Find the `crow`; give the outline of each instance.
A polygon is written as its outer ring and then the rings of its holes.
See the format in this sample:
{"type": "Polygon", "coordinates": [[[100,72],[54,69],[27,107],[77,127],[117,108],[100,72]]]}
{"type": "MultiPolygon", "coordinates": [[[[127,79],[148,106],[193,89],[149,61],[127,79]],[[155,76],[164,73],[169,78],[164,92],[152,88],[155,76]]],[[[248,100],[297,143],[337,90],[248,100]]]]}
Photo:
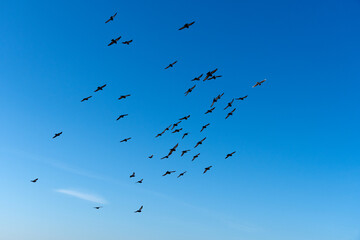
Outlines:
{"type": "Polygon", "coordinates": [[[132,40],[127,41],[121,42],[124,44],[128,45],[132,42],[134,41],[132,40]]]}
{"type": "MultiPolygon", "coordinates": [[[[175,127],[179,126],[177,125],[181,123],[181,121],[178,122],[173,124],[171,129],[172,131],[175,127]]],[[[165,131],[170,129],[168,129],[169,128],[168,126],[167,130],[166,128],[165,131]]],[[[170,124],[170,126],[171,126],[171,125],[170,124]]]]}
{"type": "Polygon", "coordinates": [[[92,96],[90,96],[88,97],[84,98],[80,101],[83,102],[89,100],[92,96]]]}
{"type": "Polygon", "coordinates": [[[135,172],[134,172],[130,175],[130,179],[131,178],[135,177],[135,172]]]}
{"type": "Polygon", "coordinates": [[[184,24],[185,25],[177,30],[182,30],[186,28],[188,28],[196,22],[194,20],[193,22],[184,24]]]}
{"type": "Polygon", "coordinates": [[[194,148],[195,148],[203,143],[203,142],[206,138],[206,137],[201,140],[202,141],[197,142],[197,143],[194,148]]]}
{"type": "Polygon", "coordinates": [[[202,127],[201,131],[199,132],[201,132],[211,124],[209,123],[203,126],[202,127]]]}
{"type": "Polygon", "coordinates": [[[225,94],[223,93],[221,94],[220,94],[216,97],[214,98],[212,103],[211,106],[211,108],[214,104],[215,103],[225,94]]]}
{"type": "Polygon", "coordinates": [[[186,153],[190,151],[191,150],[183,150],[181,154],[182,157],[185,153],[186,153]]]}
{"type": "Polygon", "coordinates": [[[234,103],[234,97],[231,102],[230,101],[224,109],[225,110],[230,107],[232,107],[233,101],[234,103]]]}
{"type": "Polygon", "coordinates": [[[234,114],[232,113],[237,109],[235,108],[230,112],[229,112],[225,119],[226,119],[234,114]]]}
{"type": "Polygon", "coordinates": [[[231,156],[237,152],[235,151],[231,153],[226,155],[225,159],[230,158],[228,157],[233,157],[231,156]]]}
{"type": "Polygon", "coordinates": [[[206,167],[203,173],[204,174],[212,168],[212,166],[208,166],[210,167],[206,167]]]}
{"type": "Polygon", "coordinates": [[[213,77],[212,76],[218,69],[217,68],[212,71],[207,72],[205,78],[202,80],[204,81],[208,80],[209,77],[213,77]]]}
{"type": "Polygon", "coordinates": [[[193,157],[192,161],[193,161],[197,158],[199,157],[200,153],[199,153],[194,156],[193,157]]]}
{"type": "Polygon", "coordinates": [[[148,157],[149,159],[153,158],[153,155],[152,155],[148,157]]]}
{"type": "Polygon", "coordinates": [[[176,129],[171,133],[176,133],[181,131],[183,128],[179,128],[181,129],[176,129]]]}
{"type": "Polygon", "coordinates": [[[135,183],[142,183],[143,179],[140,180],[135,183]]]}
{"type": "Polygon", "coordinates": [[[36,183],[38,180],[38,178],[37,178],[33,180],[31,180],[31,182],[36,183]]]}
{"type": "Polygon", "coordinates": [[[249,96],[247,95],[243,97],[236,98],[236,100],[243,100],[249,96]]]}
{"type": "Polygon", "coordinates": [[[185,172],[180,173],[177,178],[181,177],[188,171],[183,171],[185,172]]]}
{"type": "Polygon", "coordinates": [[[124,115],[120,115],[117,119],[118,120],[125,117],[126,116],[128,116],[128,114],[122,114],[124,115]]]}
{"type": "Polygon", "coordinates": [[[214,107],[208,110],[207,109],[207,113],[206,111],[205,114],[212,113],[212,111],[216,108],[214,107]]]}
{"type": "Polygon", "coordinates": [[[132,95],[128,94],[126,95],[121,95],[118,99],[118,100],[125,99],[130,96],[132,95]]]}
{"type": "Polygon", "coordinates": [[[179,119],[180,120],[186,120],[191,116],[189,115],[186,116],[179,119]]]}
{"type": "Polygon", "coordinates": [[[178,142],[174,147],[170,149],[170,151],[168,155],[170,155],[175,151],[176,151],[177,146],[178,148],[178,142]]]}
{"type": "Polygon", "coordinates": [[[174,66],[177,62],[177,61],[174,62],[168,65],[165,69],[167,69],[174,66]]]}
{"type": "Polygon", "coordinates": [[[200,76],[196,77],[190,81],[200,81],[200,79],[203,75],[202,73],[200,76]]]}
{"type": "Polygon", "coordinates": [[[54,134],[53,139],[60,136],[63,132],[58,132],[60,133],[55,133],[55,136],[54,134]]]}
{"type": "Polygon", "coordinates": [[[106,87],[106,84],[105,84],[101,86],[98,86],[96,90],[93,92],[99,92],[97,91],[103,90],[104,87],[106,87]]]}
{"type": "Polygon", "coordinates": [[[111,39],[111,42],[107,45],[110,46],[113,44],[118,44],[116,43],[120,40],[121,36],[119,36],[119,37],[115,39],[111,39]]]}
{"type": "Polygon", "coordinates": [[[105,23],[107,23],[114,20],[114,19],[117,14],[117,12],[109,18],[105,23]]]}
{"type": "Polygon", "coordinates": [[[126,138],[120,141],[121,142],[126,142],[132,138],[130,137],[128,138],[126,138]]]}
{"type": "Polygon", "coordinates": [[[141,206],[137,211],[136,209],[135,213],[141,213],[143,208],[143,206],[141,206]]]}
{"type": "Polygon", "coordinates": [[[253,86],[253,88],[257,86],[259,86],[267,80],[265,79],[259,82],[255,82],[257,83],[253,86]]]}
{"type": "Polygon", "coordinates": [[[190,133],[184,133],[182,137],[182,139],[189,134],[190,133]]]}
{"type": "Polygon", "coordinates": [[[194,86],[190,88],[184,93],[186,97],[190,92],[194,91],[193,90],[196,86],[195,84],[194,86]]]}
{"type": "Polygon", "coordinates": [[[162,176],[171,175],[169,174],[173,173],[177,171],[166,171],[162,176]]]}

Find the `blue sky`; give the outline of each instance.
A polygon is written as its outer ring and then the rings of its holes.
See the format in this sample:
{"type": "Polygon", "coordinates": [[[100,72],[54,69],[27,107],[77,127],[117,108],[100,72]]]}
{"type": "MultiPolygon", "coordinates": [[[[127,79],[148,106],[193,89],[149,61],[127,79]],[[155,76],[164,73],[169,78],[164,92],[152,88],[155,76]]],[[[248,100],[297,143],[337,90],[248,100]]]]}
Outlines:
{"type": "Polygon", "coordinates": [[[360,35],[359,1],[196,1],[30,1],[5,1],[0,2],[0,77],[1,81],[0,154],[1,198],[0,238],[9,240],[112,239],[149,240],[178,239],[317,240],[360,240],[360,207],[359,93],[360,35]],[[183,140],[179,134],[166,134],[156,140],[154,136],[176,120],[189,114],[191,118],[179,125],[191,134],[183,140]],[[193,92],[185,97],[184,92],[194,84],[190,79],[215,68],[222,77],[212,81],[198,83],[193,92]],[[226,121],[223,109],[232,98],[249,95],[245,101],[235,102],[236,112],[226,121]],[[212,115],[204,115],[214,96],[225,92],[212,115]],[[135,39],[129,47],[121,44],[108,47],[109,40],[120,35],[124,40],[135,39]],[[166,170],[189,171],[181,180],[174,176],[160,177],[166,170]],[[168,159],[160,160],[178,142],[178,151],[168,159]],[[144,178],[143,184],[138,185],[128,178],[134,170],[137,179],[144,178]],[[189,30],[177,31],[183,23],[197,21],[189,30]],[[269,79],[261,87],[251,88],[252,84],[265,78],[269,79]],[[113,22],[104,25],[105,20],[115,12],[119,12],[113,22]],[[206,140],[200,148],[193,149],[196,142],[206,136],[206,140]],[[97,86],[108,84],[102,92],[93,93],[97,86]],[[118,102],[118,96],[131,93],[130,98],[118,102]],[[185,157],[179,157],[180,150],[192,149],[185,157]],[[203,168],[213,164],[212,170],[203,176],[203,168]],[[131,142],[119,144],[120,139],[132,136],[131,142]],[[64,131],[61,137],[52,140],[53,133],[64,131]],[[174,68],[165,70],[167,64],[178,61],[174,68]],[[128,113],[128,118],[116,121],[117,116],[128,113]],[[233,157],[225,160],[226,153],[237,151],[233,157]],[[191,163],[191,157],[199,152],[201,157],[191,163]],[[80,102],[81,98],[94,95],[88,102],[80,102]],[[142,204],[144,213],[133,214],[142,204]],[[200,134],[201,125],[212,124],[200,134]],[[34,184],[28,182],[37,176],[40,182],[34,184]],[[91,208],[98,205],[105,206],[99,210],[91,208]]]}

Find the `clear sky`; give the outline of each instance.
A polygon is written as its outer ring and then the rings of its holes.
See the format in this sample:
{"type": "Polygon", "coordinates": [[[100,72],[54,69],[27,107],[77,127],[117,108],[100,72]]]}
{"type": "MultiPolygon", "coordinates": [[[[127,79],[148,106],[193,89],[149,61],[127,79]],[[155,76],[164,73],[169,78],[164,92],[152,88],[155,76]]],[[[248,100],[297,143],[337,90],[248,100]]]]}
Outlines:
{"type": "Polygon", "coordinates": [[[213,1],[44,1],[6,0],[0,2],[0,104],[0,240],[76,240],[80,239],[177,240],[183,239],[232,240],[360,240],[360,110],[359,106],[360,2],[356,0],[292,1],[279,0],[213,1]],[[167,133],[155,139],[155,135],[188,113],[191,118],[178,125],[191,133],[181,141],[181,134],[167,133]],[[215,68],[222,78],[206,82],[198,82],[193,92],[185,97],[184,92],[194,84],[190,79],[215,68]],[[225,121],[226,113],[223,109],[232,98],[249,95],[245,101],[235,101],[236,112],[225,121]],[[221,92],[225,93],[212,114],[204,115],[214,97],[221,92]],[[120,35],[125,40],[134,39],[132,44],[107,46],[111,39],[120,35]],[[160,176],[167,170],[188,171],[184,177],[177,179],[176,175],[160,176]],[[178,150],[168,159],[160,160],[178,141],[178,150]],[[197,21],[189,30],[177,31],[183,23],[197,21]],[[264,78],[268,79],[261,87],[251,88],[252,84],[264,78]],[[193,149],[194,143],[206,136],[203,146],[193,149]],[[130,99],[118,101],[118,96],[131,93],[130,99]],[[103,23],[116,11],[117,15],[113,22],[103,23]],[[107,84],[103,91],[93,93],[97,86],[107,84]],[[174,68],[165,70],[167,64],[178,61],[174,68]],[[142,204],[144,208],[142,214],[133,214],[142,204]],[[191,149],[184,157],[180,157],[180,150],[191,149]],[[118,115],[126,113],[130,115],[116,122],[118,115]],[[190,158],[199,152],[201,156],[192,163],[190,158]],[[94,95],[87,103],[79,100],[90,95],[94,95]],[[118,142],[127,137],[133,137],[127,144],[118,142]],[[236,151],[232,158],[224,159],[225,154],[236,151]],[[214,166],[208,173],[202,174],[204,167],[214,166]],[[201,125],[212,124],[200,134],[201,125]],[[53,134],[61,131],[63,135],[53,140],[53,134]],[[128,179],[133,170],[136,174],[136,179],[128,179]],[[134,183],[144,177],[143,185],[134,183]],[[39,177],[37,184],[29,181],[39,177]],[[92,208],[99,205],[104,207],[98,210],[92,208]],[[153,153],[154,159],[146,158],[153,153]]]}

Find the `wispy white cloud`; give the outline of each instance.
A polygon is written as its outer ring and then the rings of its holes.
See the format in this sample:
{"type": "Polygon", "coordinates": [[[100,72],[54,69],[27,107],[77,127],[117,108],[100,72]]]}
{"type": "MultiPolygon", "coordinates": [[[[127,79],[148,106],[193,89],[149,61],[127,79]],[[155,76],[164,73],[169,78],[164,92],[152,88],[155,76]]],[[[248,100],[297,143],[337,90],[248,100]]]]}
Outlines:
{"type": "Polygon", "coordinates": [[[105,199],[96,195],[80,192],[75,190],[65,189],[57,189],[53,191],[64,194],[78,198],[84,200],[100,204],[106,204],[107,202],[105,199]]]}

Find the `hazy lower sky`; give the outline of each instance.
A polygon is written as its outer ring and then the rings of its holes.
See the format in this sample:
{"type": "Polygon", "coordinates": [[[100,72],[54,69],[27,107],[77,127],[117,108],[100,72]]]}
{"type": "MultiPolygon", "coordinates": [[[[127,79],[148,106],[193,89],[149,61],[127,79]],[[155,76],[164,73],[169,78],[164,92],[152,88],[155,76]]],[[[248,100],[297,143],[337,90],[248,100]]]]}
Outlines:
{"type": "Polygon", "coordinates": [[[96,240],[100,239],[155,240],[220,240],[360,240],[360,139],[359,82],[360,30],[360,1],[308,1],[262,0],[228,1],[44,1],[0,1],[0,104],[0,239],[9,240],[96,240]],[[158,139],[153,137],[169,125],[189,113],[191,118],[178,126],[191,133],[181,141],[182,133],[167,133],[158,139]],[[216,68],[223,77],[207,82],[198,82],[193,92],[185,97],[184,92],[195,83],[190,79],[216,68]],[[236,110],[231,118],[225,120],[226,113],[223,109],[232,98],[250,95],[245,101],[235,101],[236,110]],[[204,115],[214,96],[225,93],[212,114],[204,115]],[[134,40],[130,46],[119,44],[108,47],[110,40],[121,35],[123,40],[134,40]],[[177,175],[161,176],[166,170],[188,171],[184,177],[177,179],[177,175]],[[178,141],[180,146],[169,159],[160,160],[178,141]],[[197,21],[190,29],[178,31],[183,23],[197,21]],[[251,88],[254,82],[268,79],[261,87],[251,88]],[[203,146],[193,149],[196,142],[206,136],[203,146]],[[122,94],[132,94],[127,100],[116,100],[122,94]],[[117,16],[113,22],[103,23],[116,12],[117,16]],[[107,84],[103,91],[93,92],[99,85],[107,84]],[[178,61],[174,68],[165,70],[167,64],[178,61]],[[142,214],[133,214],[142,204],[144,208],[142,214]],[[214,167],[203,176],[203,169],[210,165],[214,167]],[[89,101],[80,103],[81,98],[94,95],[89,101]],[[180,150],[191,149],[185,156],[180,157],[180,150]],[[119,114],[130,114],[126,118],[116,121],[119,114]],[[118,141],[131,136],[131,141],[122,144],[118,141]],[[200,133],[201,126],[211,122],[207,129],[200,133]],[[232,158],[224,159],[231,151],[237,151],[232,158]],[[53,134],[61,131],[63,135],[53,140],[53,134]],[[135,179],[128,179],[133,170],[137,173],[135,179]],[[191,157],[200,152],[199,158],[192,162],[191,157]],[[134,183],[143,177],[143,185],[134,183]],[[37,184],[29,181],[39,177],[37,184]],[[105,206],[97,211],[93,206],[105,206]],[[146,158],[153,153],[154,159],[146,158]]]}

